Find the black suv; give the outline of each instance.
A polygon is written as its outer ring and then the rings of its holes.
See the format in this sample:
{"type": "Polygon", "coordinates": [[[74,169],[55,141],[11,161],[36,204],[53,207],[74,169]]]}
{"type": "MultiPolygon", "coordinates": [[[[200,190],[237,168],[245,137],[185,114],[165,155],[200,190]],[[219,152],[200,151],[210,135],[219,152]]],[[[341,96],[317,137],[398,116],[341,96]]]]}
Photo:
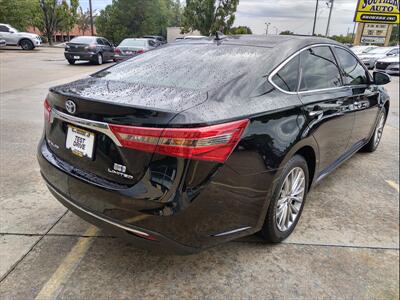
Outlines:
{"type": "Polygon", "coordinates": [[[106,39],[102,37],[88,36],[80,36],[74,38],[66,44],[64,55],[70,64],[75,64],[75,62],[79,60],[90,61],[97,64],[101,65],[103,62],[114,59],[114,48],[112,44],[106,39]]]}

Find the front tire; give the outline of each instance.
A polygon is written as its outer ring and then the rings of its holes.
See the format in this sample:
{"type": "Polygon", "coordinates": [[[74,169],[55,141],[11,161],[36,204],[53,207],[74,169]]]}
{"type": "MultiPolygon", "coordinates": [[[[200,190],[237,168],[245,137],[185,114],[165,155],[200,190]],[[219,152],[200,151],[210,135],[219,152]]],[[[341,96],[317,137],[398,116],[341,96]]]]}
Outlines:
{"type": "Polygon", "coordinates": [[[383,107],[378,117],[378,121],[373,134],[368,143],[362,149],[362,151],[367,152],[371,152],[369,153],[376,151],[380,143],[383,133],[384,128],[386,121],[386,109],[383,107]]]}
{"type": "Polygon", "coordinates": [[[293,231],[297,224],[302,212],[306,198],[309,184],[309,172],[307,163],[303,157],[299,155],[295,155],[286,165],[279,179],[271,200],[263,227],[260,234],[266,241],[276,243],[280,242],[287,238],[293,231]]]}
{"type": "Polygon", "coordinates": [[[27,39],[24,39],[20,41],[20,47],[24,50],[33,50],[35,48],[33,43],[31,43],[33,42],[27,39]]]}
{"type": "Polygon", "coordinates": [[[73,59],[68,59],[68,63],[72,65],[74,65],[76,61],[73,59]]]}

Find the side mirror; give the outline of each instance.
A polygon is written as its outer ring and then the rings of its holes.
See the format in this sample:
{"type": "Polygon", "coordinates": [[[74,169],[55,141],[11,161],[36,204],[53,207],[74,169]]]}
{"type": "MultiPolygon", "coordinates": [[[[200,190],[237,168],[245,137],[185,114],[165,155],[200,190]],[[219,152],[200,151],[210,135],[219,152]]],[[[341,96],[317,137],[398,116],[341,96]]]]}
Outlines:
{"type": "Polygon", "coordinates": [[[397,54],[391,53],[389,53],[386,55],[390,57],[391,56],[395,56],[397,54]]]}
{"type": "Polygon", "coordinates": [[[381,72],[373,72],[374,83],[377,85],[385,85],[391,82],[391,78],[388,74],[381,72]]]}
{"type": "Polygon", "coordinates": [[[9,33],[14,34],[15,32],[16,31],[10,30],[9,29],[9,33]]]}

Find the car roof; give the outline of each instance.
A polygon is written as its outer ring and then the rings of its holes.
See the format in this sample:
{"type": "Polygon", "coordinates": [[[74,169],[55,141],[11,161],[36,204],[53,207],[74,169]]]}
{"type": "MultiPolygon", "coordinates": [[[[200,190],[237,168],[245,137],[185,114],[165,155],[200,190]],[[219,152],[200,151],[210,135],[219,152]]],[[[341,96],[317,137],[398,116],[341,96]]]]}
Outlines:
{"type": "MultiPolygon", "coordinates": [[[[343,46],[343,44],[337,42],[331,39],[311,36],[289,35],[272,35],[268,36],[264,35],[235,35],[231,36],[223,36],[218,42],[221,44],[237,45],[262,47],[269,48],[275,48],[280,46],[285,45],[285,47],[300,48],[304,47],[308,45],[317,44],[328,44],[339,45],[343,46]]],[[[202,43],[206,43],[215,42],[215,37],[210,37],[206,38],[193,40],[185,40],[185,42],[189,44],[202,43]]]]}

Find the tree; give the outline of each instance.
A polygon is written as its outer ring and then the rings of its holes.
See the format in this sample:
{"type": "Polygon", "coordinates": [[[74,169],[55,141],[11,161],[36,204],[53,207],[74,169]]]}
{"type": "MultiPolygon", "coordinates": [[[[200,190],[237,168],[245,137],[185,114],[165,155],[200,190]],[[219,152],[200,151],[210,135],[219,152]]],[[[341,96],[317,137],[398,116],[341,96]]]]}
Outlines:
{"type": "Polygon", "coordinates": [[[59,20],[56,18],[60,16],[56,14],[59,12],[59,8],[60,4],[58,0],[40,0],[40,7],[42,11],[43,15],[43,22],[44,23],[38,24],[43,26],[42,28],[38,27],[46,36],[50,45],[54,44],[53,43],[53,36],[57,29],[57,25],[59,21],[59,20]]]}
{"type": "Polygon", "coordinates": [[[14,27],[22,31],[26,30],[28,26],[33,26],[33,19],[37,18],[37,13],[39,13],[39,4],[37,0],[20,0],[16,1],[4,0],[0,0],[0,18],[1,22],[9,24],[14,27]]]}
{"type": "Polygon", "coordinates": [[[80,7],[79,10],[80,10],[77,19],[77,24],[79,29],[82,33],[82,35],[85,35],[85,32],[90,29],[90,11],[88,8],[84,13],[82,7],[80,7]]]}
{"type": "Polygon", "coordinates": [[[66,32],[68,36],[68,40],[70,40],[70,32],[74,27],[77,22],[78,16],[78,12],[79,0],[69,0],[69,6],[66,0],[63,0],[57,9],[57,31],[59,31],[62,33],[66,32]]]}
{"type": "Polygon", "coordinates": [[[179,1],[173,0],[115,0],[101,11],[95,21],[97,32],[115,43],[118,43],[125,38],[130,37],[139,37],[145,35],[166,35],[166,27],[180,25],[180,5],[179,1]]]}
{"type": "Polygon", "coordinates": [[[184,32],[187,32],[195,30],[199,30],[204,35],[209,35],[219,31],[223,32],[227,34],[234,23],[235,15],[239,1],[240,0],[187,0],[183,15],[183,22],[184,32]]]}
{"type": "Polygon", "coordinates": [[[283,31],[279,34],[282,35],[294,35],[294,32],[287,30],[285,31],[283,31]]]}
{"type": "Polygon", "coordinates": [[[394,25],[391,35],[390,40],[390,45],[395,46],[395,45],[399,45],[400,35],[400,25],[394,25]]]}
{"type": "Polygon", "coordinates": [[[234,35],[245,34],[252,34],[252,30],[249,27],[245,26],[240,26],[236,27],[233,27],[231,28],[229,33],[234,35]]]}

